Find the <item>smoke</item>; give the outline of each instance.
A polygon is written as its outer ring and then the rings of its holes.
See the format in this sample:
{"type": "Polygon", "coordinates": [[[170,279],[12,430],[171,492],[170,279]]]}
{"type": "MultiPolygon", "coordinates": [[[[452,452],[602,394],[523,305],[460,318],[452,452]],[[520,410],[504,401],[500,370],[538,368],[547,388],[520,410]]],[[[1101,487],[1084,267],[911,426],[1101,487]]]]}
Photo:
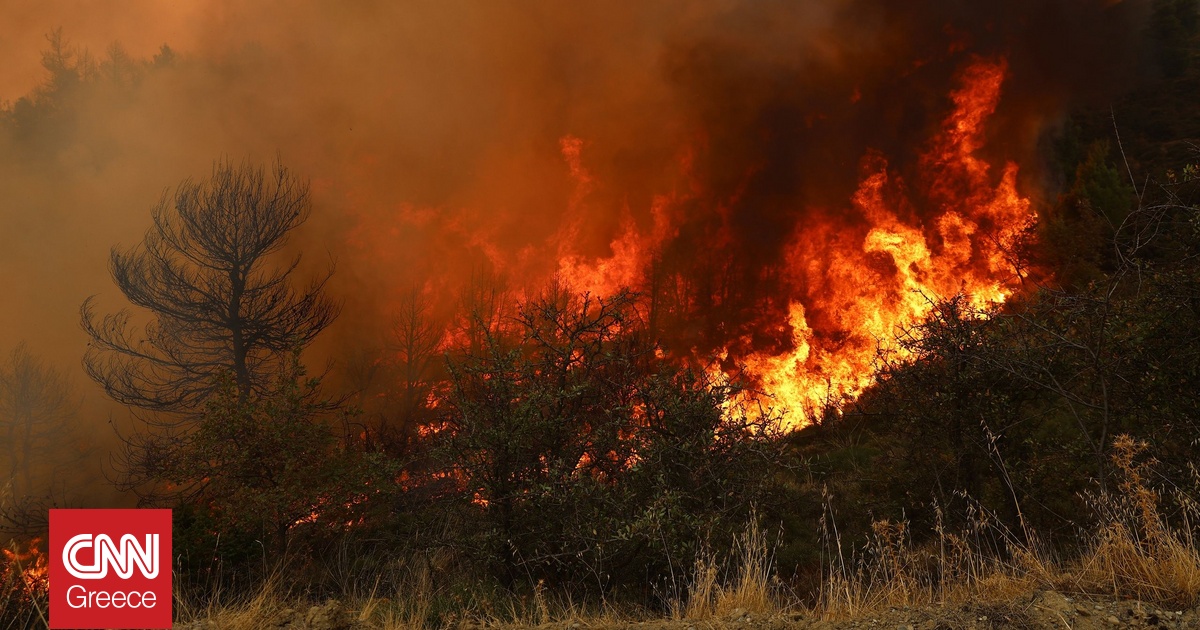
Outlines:
{"type": "MultiPolygon", "coordinates": [[[[139,242],[159,194],[188,177],[203,177],[219,157],[282,162],[313,180],[315,215],[293,242],[316,270],[336,260],[335,292],[346,301],[343,319],[324,341],[329,357],[383,336],[398,299],[416,289],[444,313],[471,276],[497,273],[515,284],[543,282],[569,262],[584,267],[612,258],[622,236],[665,277],[681,278],[706,318],[680,326],[680,347],[712,350],[748,334],[755,349],[789,345],[788,303],[812,287],[788,286],[785,269],[800,232],[819,220],[851,225],[862,218],[845,212],[861,178],[864,155],[883,155],[897,178],[916,180],[920,152],[950,109],[956,77],[971,60],[1005,58],[1009,75],[980,153],[990,161],[1020,163],[1024,188],[1036,187],[1038,137],[1070,106],[1105,99],[1135,80],[1145,2],[1085,0],[990,2],[876,0],[637,2],[257,2],[126,2],[118,13],[106,2],[4,3],[0,48],[7,70],[0,78],[0,98],[8,100],[0,142],[0,351],[27,340],[30,349],[71,370],[87,399],[82,416],[98,425],[113,412],[76,369],[86,341],[77,324],[78,304],[95,293],[106,310],[124,306],[105,270],[109,248],[139,242]],[[81,85],[56,85],[39,65],[48,43],[43,35],[61,27],[64,38],[91,55],[94,71],[81,85]]],[[[919,226],[928,212],[919,195],[906,211],[919,226]]]]}
{"type": "MultiPolygon", "coordinates": [[[[661,67],[675,100],[670,111],[701,135],[703,150],[692,175],[707,187],[663,252],[670,267],[702,282],[728,275],[700,292],[712,295],[727,292],[724,307],[701,309],[712,315],[704,334],[712,350],[748,334],[753,348],[763,349],[790,343],[788,330],[772,335],[768,322],[784,322],[797,289],[780,286],[787,255],[798,234],[823,222],[850,223],[864,219],[846,211],[863,175],[859,165],[868,154],[884,156],[896,182],[920,183],[920,156],[952,107],[949,96],[963,67],[977,60],[1004,60],[1008,73],[997,109],[989,121],[979,154],[998,170],[1009,160],[1025,166],[1022,186],[1028,194],[1038,187],[1036,151],[1040,135],[1068,108],[1110,97],[1136,77],[1141,6],[1132,3],[1052,2],[988,3],[863,1],[825,4],[816,16],[810,3],[758,3],[741,5],[692,31],[667,38],[661,67]]],[[[910,191],[907,222],[928,229],[944,209],[919,191],[910,191]]],[[[831,321],[823,328],[839,333],[831,321]]]]}

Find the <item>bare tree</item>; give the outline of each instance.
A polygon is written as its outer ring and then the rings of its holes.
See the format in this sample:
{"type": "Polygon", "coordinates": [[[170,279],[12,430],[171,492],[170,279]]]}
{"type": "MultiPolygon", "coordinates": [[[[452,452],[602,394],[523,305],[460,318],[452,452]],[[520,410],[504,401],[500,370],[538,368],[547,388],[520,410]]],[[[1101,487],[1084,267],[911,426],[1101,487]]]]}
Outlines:
{"type": "Polygon", "coordinates": [[[40,361],[22,344],[14,349],[7,362],[0,366],[0,434],[7,445],[2,455],[13,496],[19,499],[50,492],[49,481],[61,467],[78,465],[78,460],[86,454],[74,425],[77,402],[73,397],[69,383],[61,373],[40,361]]]}
{"type": "Polygon", "coordinates": [[[403,427],[407,427],[418,418],[432,387],[431,373],[436,366],[439,345],[443,334],[442,328],[430,318],[428,305],[423,301],[417,290],[413,290],[403,298],[395,317],[392,332],[392,348],[395,364],[400,376],[400,420],[403,427]]]}
{"type": "Polygon", "coordinates": [[[83,362],[87,372],[118,403],[154,412],[195,414],[215,389],[222,374],[232,374],[240,400],[268,391],[291,350],[305,347],[335,319],[340,307],[325,295],[324,286],[333,270],[300,289],[293,288],[291,280],[300,262],[299,255],[274,266],[271,261],[285,243],[288,233],[306,220],[311,208],[308,184],[277,164],[269,173],[261,167],[220,162],[206,181],[182,181],[171,198],[166,193],[152,212],[153,222],[141,245],[125,251],[114,247],[110,261],[112,277],[130,303],[149,312],[150,319],[138,335],[129,310],[97,317],[91,297],[81,307],[82,326],[92,339],[83,362]]]}

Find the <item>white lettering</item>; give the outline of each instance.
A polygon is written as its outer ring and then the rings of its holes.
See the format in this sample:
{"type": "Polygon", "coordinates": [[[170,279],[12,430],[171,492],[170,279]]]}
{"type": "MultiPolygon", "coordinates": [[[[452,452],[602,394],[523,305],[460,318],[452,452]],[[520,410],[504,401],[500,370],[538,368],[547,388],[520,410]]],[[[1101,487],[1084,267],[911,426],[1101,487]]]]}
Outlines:
{"type": "Polygon", "coordinates": [[[157,600],[156,593],[152,591],[118,591],[110,592],[101,590],[95,591],[89,591],[81,585],[73,585],[67,589],[66,597],[68,606],[75,609],[88,608],[154,608],[157,600]]]}
{"type": "Polygon", "coordinates": [[[82,608],[87,606],[87,592],[85,588],[79,585],[72,585],[67,592],[67,601],[69,606],[73,608],[82,608]],[[79,589],[80,593],[76,595],[72,595],[75,589],[79,589]]]}
{"type": "Polygon", "coordinates": [[[153,579],[159,575],[159,534],[147,534],[144,547],[131,533],[121,536],[119,548],[107,534],[101,534],[94,537],[90,534],[80,534],[71,538],[63,548],[63,563],[71,575],[79,579],[101,579],[106,578],[110,565],[121,579],[131,578],[135,565],[146,578],[153,579]],[[81,564],[77,557],[79,551],[86,548],[94,548],[92,564],[81,564]]]}

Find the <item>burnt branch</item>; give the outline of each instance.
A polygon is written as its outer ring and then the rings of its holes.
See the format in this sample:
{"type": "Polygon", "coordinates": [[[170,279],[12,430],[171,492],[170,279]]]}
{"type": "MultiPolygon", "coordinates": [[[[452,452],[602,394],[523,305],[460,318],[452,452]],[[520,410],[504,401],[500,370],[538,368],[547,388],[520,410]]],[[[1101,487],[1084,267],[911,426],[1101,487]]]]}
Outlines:
{"type": "Polygon", "coordinates": [[[81,308],[81,324],[92,340],[84,359],[85,370],[115,400],[130,407],[185,416],[199,410],[223,374],[232,374],[242,398],[259,395],[270,386],[289,350],[305,347],[336,318],[340,306],[326,296],[324,288],[333,270],[299,288],[292,281],[301,261],[299,255],[281,264],[271,264],[285,244],[288,233],[306,220],[312,208],[308,184],[278,164],[269,172],[260,167],[217,163],[209,180],[181,182],[173,196],[164,195],[152,212],[153,224],[139,246],[126,250],[114,248],[109,262],[113,279],[130,303],[149,314],[149,321],[139,329],[130,310],[99,316],[90,297],[81,308]]]}

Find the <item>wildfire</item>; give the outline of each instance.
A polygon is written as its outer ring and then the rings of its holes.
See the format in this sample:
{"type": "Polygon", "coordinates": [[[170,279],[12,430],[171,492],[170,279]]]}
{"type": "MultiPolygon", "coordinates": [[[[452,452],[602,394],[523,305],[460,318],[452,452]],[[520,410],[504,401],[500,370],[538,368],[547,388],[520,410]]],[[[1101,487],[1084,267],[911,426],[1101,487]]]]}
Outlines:
{"type": "MultiPolygon", "coordinates": [[[[653,253],[661,247],[662,243],[675,234],[674,211],[685,197],[678,195],[655,195],[650,209],[654,224],[650,232],[644,235],[629,217],[627,209],[620,233],[609,244],[612,254],[606,257],[590,258],[575,251],[580,229],[580,220],[587,211],[585,200],[596,185],[596,180],[582,163],[583,140],[568,135],[560,140],[562,156],[567,165],[574,188],[568,204],[568,217],[566,227],[558,232],[557,277],[576,292],[597,295],[610,295],[624,288],[635,287],[642,285],[647,265],[653,253]]],[[[685,170],[691,157],[686,154],[680,158],[685,170]]]]}
{"type": "Polygon", "coordinates": [[[23,592],[29,594],[42,593],[46,592],[48,581],[48,563],[47,556],[40,550],[42,538],[34,538],[25,547],[24,552],[14,543],[10,548],[0,550],[4,557],[3,566],[0,570],[4,575],[3,583],[10,584],[11,577],[19,577],[23,592]]]}
{"type": "MultiPolygon", "coordinates": [[[[928,317],[937,301],[962,294],[980,312],[1006,301],[1022,282],[1014,249],[1036,220],[1030,201],[1017,190],[1018,165],[1010,161],[997,166],[982,154],[1009,69],[1003,58],[970,58],[954,75],[944,115],[910,157],[868,148],[860,157],[857,183],[840,203],[806,201],[803,195],[771,197],[783,210],[759,208],[752,184],[764,170],[762,161],[746,160],[740,178],[720,170],[728,160],[706,161],[712,146],[702,129],[661,175],[671,188],[634,197],[621,194],[622,182],[606,181],[606,171],[589,167],[589,139],[567,134],[558,143],[567,188],[556,215],[546,214],[548,239],[534,242],[491,240],[494,224],[472,232],[456,210],[400,208],[391,226],[362,226],[354,232],[364,252],[382,251],[380,261],[389,260],[389,231],[407,225],[422,234],[461,234],[462,248],[475,248],[517,290],[534,289],[554,278],[571,291],[605,297],[628,287],[665,304],[670,321],[653,331],[667,338],[670,357],[707,366],[712,377],[744,381],[759,397],[755,403],[786,412],[785,423],[794,429],[813,421],[815,413],[854,398],[871,384],[879,351],[904,359],[894,342],[897,334],[928,317]],[[607,250],[597,255],[596,225],[608,225],[607,250]],[[758,258],[757,239],[770,230],[770,251],[758,258]],[[711,184],[713,163],[724,184],[711,184]],[[758,216],[775,222],[758,225],[758,216]]],[[[438,346],[440,352],[469,341],[448,329],[438,346]]],[[[653,321],[657,302],[641,314],[653,321]]],[[[444,279],[430,281],[429,286],[451,288],[444,279]]],[[[851,106],[866,99],[856,91],[851,106]]]]}
{"type": "MultiPolygon", "coordinates": [[[[794,428],[810,422],[814,410],[855,397],[873,381],[873,364],[881,346],[904,358],[891,343],[898,332],[927,318],[936,300],[962,294],[981,310],[1006,300],[1021,280],[1010,262],[1012,245],[1036,218],[1029,202],[1016,190],[1017,165],[1009,162],[996,182],[988,163],[976,155],[985,143],[986,122],[996,107],[1008,69],[1004,60],[975,60],[959,74],[960,87],[949,96],[954,107],[920,157],[918,174],[911,186],[890,171],[886,157],[872,151],[863,157],[861,183],[842,213],[808,213],[824,220],[802,223],[792,238],[784,274],[792,291],[786,322],[791,342],[788,351],[755,351],[733,359],[779,410],[788,411],[788,424],[794,428]],[[917,203],[934,206],[921,213],[906,211],[917,203]],[[819,329],[809,324],[815,310],[823,322],[819,329]]],[[[612,256],[584,263],[574,256],[560,257],[560,273],[576,290],[602,293],[633,284],[633,270],[644,271],[648,254],[669,230],[658,227],[656,236],[643,237],[630,227],[612,244],[612,256]]],[[[564,142],[564,155],[581,189],[596,185],[580,164],[579,141],[564,142]]]]}

